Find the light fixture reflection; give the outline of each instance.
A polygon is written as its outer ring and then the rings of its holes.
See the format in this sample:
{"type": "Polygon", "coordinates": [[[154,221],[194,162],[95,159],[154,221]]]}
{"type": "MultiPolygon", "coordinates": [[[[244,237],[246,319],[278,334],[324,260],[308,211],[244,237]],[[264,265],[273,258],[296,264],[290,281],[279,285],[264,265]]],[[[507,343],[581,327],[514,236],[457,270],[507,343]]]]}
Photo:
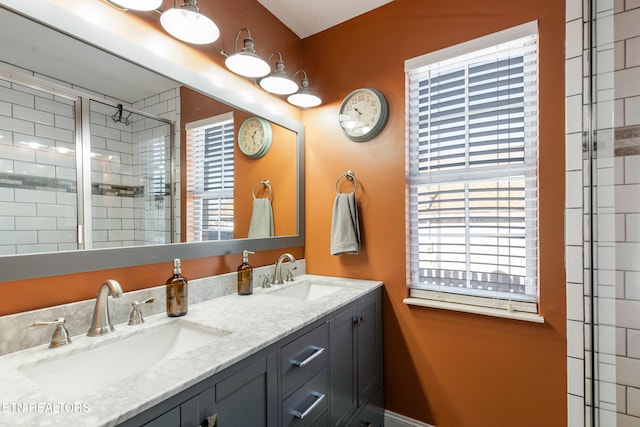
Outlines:
{"type": "Polygon", "coordinates": [[[314,107],[320,105],[322,101],[309,87],[309,81],[306,74],[305,70],[300,70],[295,73],[293,77],[294,79],[297,74],[302,72],[305,75],[301,81],[301,86],[299,90],[295,93],[291,95],[287,98],[288,102],[299,107],[306,108],[314,107]]]}
{"type": "Polygon", "coordinates": [[[254,42],[248,29],[243,27],[236,35],[234,49],[234,53],[230,55],[224,51],[220,52],[226,56],[225,65],[233,72],[242,76],[250,78],[257,78],[265,76],[270,73],[270,66],[266,61],[256,54],[254,47],[254,42]],[[239,36],[244,31],[249,35],[244,40],[244,46],[240,52],[237,51],[237,45],[239,36]]]}
{"type": "Polygon", "coordinates": [[[117,7],[130,10],[143,11],[150,11],[158,9],[162,4],[162,0],[106,0],[117,7]]]}
{"type": "Polygon", "coordinates": [[[292,94],[298,90],[298,85],[290,78],[286,74],[282,55],[278,52],[274,52],[269,57],[268,62],[275,53],[281,58],[276,63],[276,69],[268,76],[260,80],[260,86],[268,92],[280,95],[287,95],[292,94]]]}
{"type": "Polygon", "coordinates": [[[215,23],[205,15],[201,14],[197,5],[197,0],[186,0],[182,6],[169,9],[161,14],[160,20],[163,27],[167,32],[176,38],[183,41],[194,44],[206,44],[211,43],[218,39],[220,32],[215,23]]]}

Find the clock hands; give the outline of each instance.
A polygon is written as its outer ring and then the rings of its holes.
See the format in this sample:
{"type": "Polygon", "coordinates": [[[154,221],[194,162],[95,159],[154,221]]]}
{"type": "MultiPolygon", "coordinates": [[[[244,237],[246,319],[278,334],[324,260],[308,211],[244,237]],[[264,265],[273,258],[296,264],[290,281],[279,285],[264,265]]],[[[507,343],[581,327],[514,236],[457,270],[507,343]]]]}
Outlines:
{"type": "Polygon", "coordinates": [[[272,135],[269,123],[258,118],[254,117],[245,120],[241,127],[242,138],[239,137],[238,144],[242,153],[253,159],[258,159],[265,155],[270,148],[272,135]]]}
{"type": "MultiPolygon", "coordinates": [[[[368,116],[371,109],[369,103],[363,104],[358,104],[358,106],[353,106],[353,110],[356,112],[357,116],[349,126],[355,131],[357,131],[363,134],[368,132],[371,128],[365,124],[362,120],[362,116],[368,116]]],[[[373,121],[373,118],[370,119],[373,121]]]]}

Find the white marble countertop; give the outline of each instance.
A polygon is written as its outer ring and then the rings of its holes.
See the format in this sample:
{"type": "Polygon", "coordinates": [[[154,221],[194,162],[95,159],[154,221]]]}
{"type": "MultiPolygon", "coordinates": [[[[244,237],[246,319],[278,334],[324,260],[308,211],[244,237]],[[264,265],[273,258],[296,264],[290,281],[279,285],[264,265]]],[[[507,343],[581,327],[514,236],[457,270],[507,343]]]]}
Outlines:
{"type": "Polygon", "coordinates": [[[132,417],[268,346],[339,308],[382,286],[381,282],[308,275],[301,275],[293,282],[262,290],[256,280],[253,296],[228,295],[190,306],[188,315],[180,318],[169,318],[163,313],[149,316],[144,324],[133,326],[118,324],[114,333],[100,337],[75,336],[71,344],[57,349],[49,349],[47,344],[0,356],[0,426],[45,426],[49,427],[88,426],[113,426],[132,417]],[[165,323],[177,321],[192,322],[206,328],[216,328],[230,333],[192,351],[161,361],[134,375],[72,400],[64,400],[46,393],[19,371],[22,367],[36,365],[52,358],[58,358],[85,351],[165,323]],[[309,280],[341,287],[338,291],[312,301],[289,298],[272,294],[284,287],[294,286],[309,280]]]}

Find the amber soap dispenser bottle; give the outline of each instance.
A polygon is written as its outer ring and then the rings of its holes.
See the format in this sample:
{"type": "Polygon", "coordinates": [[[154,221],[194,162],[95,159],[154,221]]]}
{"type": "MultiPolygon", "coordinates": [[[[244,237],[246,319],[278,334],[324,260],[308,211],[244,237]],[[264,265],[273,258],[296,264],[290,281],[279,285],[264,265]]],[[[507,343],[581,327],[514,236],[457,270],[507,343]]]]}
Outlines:
{"type": "Polygon", "coordinates": [[[237,272],[237,293],[240,295],[251,295],[253,292],[253,268],[248,262],[248,254],[254,254],[254,252],[244,250],[242,254],[242,264],[238,267],[237,272]]]}
{"type": "Polygon", "coordinates": [[[182,276],[181,271],[181,263],[180,259],[174,259],[173,264],[173,275],[166,281],[166,312],[169,317],[176,317],[186,315],[188,310],[188,284],[187,279],[182,276]]]}

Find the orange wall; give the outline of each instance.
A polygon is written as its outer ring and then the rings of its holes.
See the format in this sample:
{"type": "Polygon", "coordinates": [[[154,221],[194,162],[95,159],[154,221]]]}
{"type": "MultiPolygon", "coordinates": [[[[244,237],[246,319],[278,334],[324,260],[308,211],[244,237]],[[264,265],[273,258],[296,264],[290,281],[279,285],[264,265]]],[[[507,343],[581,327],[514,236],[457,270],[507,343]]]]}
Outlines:
{"type": "MultiPolygon", "coordinates": [[[[291,75],[297,70],[301,68],[302,45],[299,38],[277,18],[273,15],[256,0],[203,0],[198,2],[198,6],[201,12],[212,19],[220,29],[220,37],[215,43],[204,45],[189,45],[189,48],[204,52],[214,62],[223,66],[225,57],[219,53],[221,49],[233,54],[236,35],[240,29],[245,28],[249,30],[254,41],[256,53],[266,60],[272,52],[277,51],[282,54],[287,73],[291,75]]],[[[163,32],[159,23],[159,14],[146,12],[129,11],[127,13],[136,17],[163,32]]],[[[164,0],[159,9],[164,10],[174,7],[174,0],[164,0]]],[[[247,33],[243,31],[240,35],[237,46],[239,51],[243,46],[243,40],[247,37],[247,33]]],[[[271,66],[275,68],[276,55],[270,62],[271,66]]],[[[176,4],[184,4],[182,0],[176,4]]]]}
{"type": "MultiPolygon", "coordinates": [[[[295,235],[297,223],[296,219],[297,205],[296,184],[297,180],[296,157],[296,134],[285,128],[272,124],[273,137],[272,146],[265,156],[259,159],[252,159],[242,154],[236,145],[235,151],[236,171],[235,177],[234,194],[236,217],[236,237],[247,237],[251,219],[253,199],[251,192],[255,184],[263,180],[269,179],[272,193],[272,207],[274,218],[274,230],[276,236],[295,235]]],[[[256,197],[263,198],[269,196],[269,192],[261,185],[255,188],[256,197]]],[[[242,122],[238,121],[236,125],[236,136],[242,122]]]]}
{"type": "MultiPolygon", "coordinates": [[[[0,316],[77,301],[95,298],[100,285],[107,279],[115,279],[121,284],[123,291],[127,292],[162,285],[172,275],[172,262],[131,267],[57,276],[35,279],[5,282],[0,283],[0,316]]],[[[241,254],[182,260],[182,274],[188,279],[196,279],[235,271],[241,263],[241,254]]],[[[290,252],[297,259],[304,259],[304,247],[295,247],[278,250],[260,251],[251,257],[250,263],[255,267],[273,264],[282,252],[290,252]]],[[[74,335],[78,331],[71,331],[74,335]]]]}
{"type": "Polygon", "coordinates": [[[563,266],[564,204],[564,2],[556,0],[466,0],[431,2],[420,0],[396,0],[387,5],[304,40],[304,65],[311,79],[311,88],[323,96],[323,106],[305,111],[302,118],[306,127],[307,223],[306,253],[308,273],[383,280],[385,284],[384,323],[385,408],[440,427],[529,426],[566,426],[565,270],[563,266]],[[451,45],[537,19],[540,33],[539,126],[540,153],[539,206],[541,313],[546,319],[543,325],[442,310],[406,306],[402,301],[407,296],[405,242],[405,96],[404,60],[451,45]],[[344,96],[357,87],[374,87],[385,93],[390,105],[390,117],[387,126],[377,138],[365,143],[352,143],[342,135],[337,120],[339,106],[344,96]],[[359,180],[358,195],[363,249],[358,256],[330,256],[330,231],[335,179],[350,168],[359,180]]]}

